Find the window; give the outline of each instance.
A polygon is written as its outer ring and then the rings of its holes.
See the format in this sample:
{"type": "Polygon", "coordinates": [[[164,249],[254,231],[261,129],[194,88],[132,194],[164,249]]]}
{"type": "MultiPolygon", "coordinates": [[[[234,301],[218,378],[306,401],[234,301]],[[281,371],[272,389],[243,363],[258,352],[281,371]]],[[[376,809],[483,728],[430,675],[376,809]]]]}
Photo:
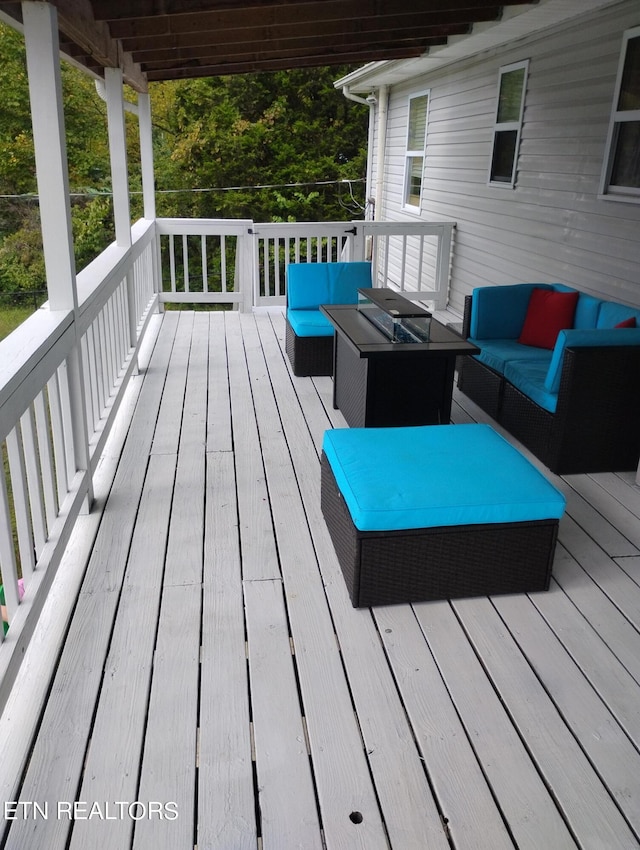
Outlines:
{"type": "Polygon", "coordinates": [[[621,56],[614,97],[614,103],[609,128],[601,193],[605,197],[615,197],[619,200],[640,201],[640,26],[624,34],[621,56]]]}
{"type": "Polygon", "coordinates": [[[528,68],[528,60],[500,68],[497,109],[493,136],[493,143],[489,182],[493,184],[513,187],[515,183],[516,166],[519,147],[528,68]]]}
{"type": "Polygon", "coordinates": [[[406,152],[405,175],[404,204],[409,207],[420,208],[426,136],[428,103],[429,97],[428,93],[422,93],[410,97],[409,102],[406,152]]]}

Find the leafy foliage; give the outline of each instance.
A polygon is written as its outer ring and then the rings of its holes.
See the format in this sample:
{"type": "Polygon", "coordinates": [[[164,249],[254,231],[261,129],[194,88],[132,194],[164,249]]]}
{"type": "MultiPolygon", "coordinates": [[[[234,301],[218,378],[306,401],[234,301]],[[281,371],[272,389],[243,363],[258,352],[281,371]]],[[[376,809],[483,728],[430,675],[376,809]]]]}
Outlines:
{"type": "Polygon", "coordinates": [[[158,200],[159,214],[191,217],[252,218],[259,221],[296,220],[344,220],[357,214],[346,188],[338,186],[351,205],[347,207],[333,181],[363,179],[366,167],[366,110],[345,100],[333,87],[333,80],[346,69],[322,68],[311,71],[294,71],[210,78],[166,84],[152,90],[153,112],[160,125],[155,159],[158,188],[186,190],[158,200]]]}
{"type": "MultiPolygon", "coordinates": [[[[323,68],[306,70],[155,83],[151,87],[158,216],[229,218],[251,218],[258,221],[347,220],[362,214],[352,195],[362,198],[364,191],[367,110],[346,100],[332,84],[350,68],[323,68]]],[[[25,53],[22,35],[0,23],[0,85],[4,102],[0,114],[0,267],[0,293],[17,290],[34,292],[45,288],[25,53]]],[[[76,266],[80,270],[112,241],[114,233],[106,108],[91,79],[69,64],[61,64],[76,266]]],[[[138,125],[134,115],[126,114],[132,219],[138,218],[141,210],[138,125]]]]}

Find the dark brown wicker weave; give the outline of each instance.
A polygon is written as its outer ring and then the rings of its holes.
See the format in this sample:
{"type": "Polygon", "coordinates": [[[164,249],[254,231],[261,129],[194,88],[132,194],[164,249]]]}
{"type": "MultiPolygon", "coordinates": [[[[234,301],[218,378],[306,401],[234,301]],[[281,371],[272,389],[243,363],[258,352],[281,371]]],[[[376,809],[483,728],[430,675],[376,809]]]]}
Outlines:
{"type": "Polygon", "coordinates": [[[360,532],[354,525],[324,452],[321,459],[321,506],[354,607],[548,590],[559,520],[430,528],[380,532],[360,532]]]}
{"type": "Polygon", "coordinates": [[[285,347],[294,375],[299,376],[331,376],[333,372],[333,336],[319,337],[301,337],[296,334],[288,320],[286,320],[286,330],[285,347]]]}
{"type": "MultiPolygon", "coordinates": [[[[556,473],[565,474],[636,469],[640,455],[640,346],[598,347],[568,348],[565,352],[556,412],[551,414],[514,387],[499,374],[474,358],[464,358],[458,376],[458,387],[556,473]]],[[[467,297],[465,305],[465,328],[468,335],[471,298],[467,297]]]]}

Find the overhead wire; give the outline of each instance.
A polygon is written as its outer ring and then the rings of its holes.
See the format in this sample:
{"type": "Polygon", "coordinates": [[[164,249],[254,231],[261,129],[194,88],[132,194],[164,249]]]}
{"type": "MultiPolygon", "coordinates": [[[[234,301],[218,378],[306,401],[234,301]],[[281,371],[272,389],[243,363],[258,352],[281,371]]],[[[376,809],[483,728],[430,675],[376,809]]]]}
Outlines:
{"type": "MultiPolygon", "coordinates": [[[[239,191],[309,187],[332,185],[340,185],[346,182],[349,186],[351,196],[357,205],[351,187],[352,183],[365,183],[364,177],[354,179],[342,179],[318,181],[308,181],[274,184],[262,184],[238,186],[197,188],[161,189],[155,189],[157,194],[198,193],[205,193],[239,191]]],[[[70,197],[87,197],[112,196],[113,192],[109,190],[93,189],[87,189],[83,191],[74,191],[69,193],[70,197]]],[[[31,200],[40,198],[37,193],[8,194],[0,193],[0,199],[7,199],[16,200],[20,199],[31,200]]],[[[132,190],[131,195],[142,195],[142,190],[132,190]]]]}

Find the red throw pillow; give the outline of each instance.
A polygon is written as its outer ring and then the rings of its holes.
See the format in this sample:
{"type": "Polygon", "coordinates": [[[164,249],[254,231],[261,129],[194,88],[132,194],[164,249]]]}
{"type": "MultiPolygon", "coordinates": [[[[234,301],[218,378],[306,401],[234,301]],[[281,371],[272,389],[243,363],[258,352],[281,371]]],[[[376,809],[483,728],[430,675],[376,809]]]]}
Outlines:
{"type": "Polygon", "coordinates": [[[613,327],[617,328],[635,328],[637,324],[636,321],[636,317],[632,316],[625,320],[618,323],[613,327]]]}
{"type": "Polygon", "coordinates": [[[577,301],[579,296],[579,292],[560,292],[538,288],[534,288],[531,294],[523,327],[518,342],[525,345],[549,349],[553,349],[560,329],[572,328],[577,301]]]}

